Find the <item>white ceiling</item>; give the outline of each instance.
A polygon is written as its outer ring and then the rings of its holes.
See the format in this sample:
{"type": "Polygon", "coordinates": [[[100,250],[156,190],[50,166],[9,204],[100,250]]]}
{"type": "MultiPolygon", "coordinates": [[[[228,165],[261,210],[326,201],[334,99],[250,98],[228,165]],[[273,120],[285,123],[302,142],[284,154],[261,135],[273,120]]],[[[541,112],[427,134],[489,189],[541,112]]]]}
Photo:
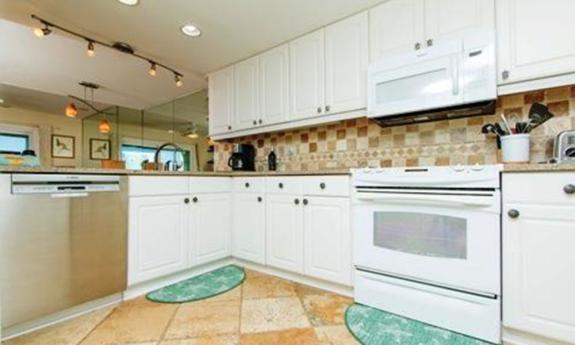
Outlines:
{"type": "Polygon", "coordinates": [[[78,94],[77,81],[86,80],[101,84],[104,88],[96,93],[99,101],[140,109],[152,106],[206,87],[205,74],[262,51],[377,4],[383,0],[141,0],[136,7],[129,7],[112,0],[0,0],[0,17],[9,21],[0,21],[1,44],[0,49],[0,80],[6,84],[60,94],[78,94]],[[87,58],[85,54],[86,43],[80,40],[59,34],[53,34],[40,40],[32,35],[29,26],[38,24],[29,17],[33,13],[58,24],[106,42],[124,41],[130,44],[140,53],[180,70],[185,75],[183,88],[175,88],[172,75],[160,72],[156,78],[148,77],[146,63],[102,47],[96,49],[96,58],[87,58]],[[188,38],[179,32],[180,25],[189,22],[196,24],[203,32],[199,38],[188,38]],[[15,25],[13,21],[25,26],[15,25]]]}

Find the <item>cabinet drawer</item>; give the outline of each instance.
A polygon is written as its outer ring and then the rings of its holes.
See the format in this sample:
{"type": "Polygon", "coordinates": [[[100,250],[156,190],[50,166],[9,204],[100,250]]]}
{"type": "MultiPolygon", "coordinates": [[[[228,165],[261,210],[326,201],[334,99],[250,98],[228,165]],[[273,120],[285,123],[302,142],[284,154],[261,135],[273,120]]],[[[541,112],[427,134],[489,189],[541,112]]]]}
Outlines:
{"type": "Polygon", "coordinates": [[[189,182],[189,186],[190,194],[201,193],[214,193],[231,192],[232,188],[231,177],[191,177],[189,182]]]}
{"type": "Polygon", "coordinates": [[[261,193],[265,192],[265,177],[233,177],[233,192],[246,192],[261,193]]]}
{"type": "Polygon", "coordinates": [[[281,177],[270,177],[266,178],[266,192],[273,194],[280,194],[299,195],[303,194],[303,181],[301,177],[287,176],[281,177]]]}
{"type": "Polygon", "coordinates": [[[350,196],[350,185],[349,176],[345,175],[346,176],[323,176],[305,177],[303,180],[303,194],[306,195],[329,196],[350,196]]]}
{"type": "Polygon", "coordinates": [[[177,176],[179,177],[169,176],[129,176],[129,196],[143,196],[166,195],[171,195],[188,194],[189,190],[189,177],[177,176]]]}
{"type": "Polygon", "coordinates": [[[502,186],[504,202],[525,202],[548,203],[557,203],[575,205],[575,192],[569,189],[575,189],[575,172],[557,172],[555,173],[504,173],[502,186]]]}

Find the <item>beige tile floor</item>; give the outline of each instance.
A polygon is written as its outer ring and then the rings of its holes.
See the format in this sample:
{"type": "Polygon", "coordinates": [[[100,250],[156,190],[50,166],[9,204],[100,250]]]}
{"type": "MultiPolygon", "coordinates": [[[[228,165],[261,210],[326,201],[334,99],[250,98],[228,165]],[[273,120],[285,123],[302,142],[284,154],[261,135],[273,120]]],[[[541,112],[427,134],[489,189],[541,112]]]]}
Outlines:
{"type": "Polygon", "coordinates": [[[105,309],[2,343],[6,345],[260,345],[274,344],[313,345],[358,345],[344,325],[344,311],[353,301],[349,298],[252,271],[247,271],[247,278],[242,285],[226,293],[207,300],[182,304],[161,304],[150,302],[143,297],[125,302],[114,308],[105,309]]]}

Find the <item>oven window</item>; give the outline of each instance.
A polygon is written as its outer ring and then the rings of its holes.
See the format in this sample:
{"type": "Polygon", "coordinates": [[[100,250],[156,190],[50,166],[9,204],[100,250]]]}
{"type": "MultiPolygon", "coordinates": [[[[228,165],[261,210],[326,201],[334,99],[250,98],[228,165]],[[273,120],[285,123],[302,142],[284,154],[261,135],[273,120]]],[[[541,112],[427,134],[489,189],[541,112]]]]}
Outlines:
{"type": "Polygon", "coordinates": [[[467,219],[442,215],[402,212],[374,212],[374,246],[411,254],[434,257],[461,259],[467,259],[467,219]]]}
{"type": "Polygon", "coordinates": [[[452,83],[447,68],[442,68],[415,75],[411,75],[396,79],[380,82],[375,85],[376,101],[379,104],[398,102],[446,93],[451,91],[452,83]]]}

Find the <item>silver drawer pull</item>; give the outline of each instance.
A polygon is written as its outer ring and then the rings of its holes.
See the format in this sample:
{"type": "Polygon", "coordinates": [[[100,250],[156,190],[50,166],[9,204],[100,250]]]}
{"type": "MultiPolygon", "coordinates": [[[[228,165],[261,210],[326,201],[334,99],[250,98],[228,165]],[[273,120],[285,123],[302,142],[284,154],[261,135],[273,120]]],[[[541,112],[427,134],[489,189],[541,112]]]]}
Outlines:
{"type": "Polygon", "coordinates": [[[575,185],[571,184],[566,184],[563,189],[566,194],[575,194],[575,185]]]}

